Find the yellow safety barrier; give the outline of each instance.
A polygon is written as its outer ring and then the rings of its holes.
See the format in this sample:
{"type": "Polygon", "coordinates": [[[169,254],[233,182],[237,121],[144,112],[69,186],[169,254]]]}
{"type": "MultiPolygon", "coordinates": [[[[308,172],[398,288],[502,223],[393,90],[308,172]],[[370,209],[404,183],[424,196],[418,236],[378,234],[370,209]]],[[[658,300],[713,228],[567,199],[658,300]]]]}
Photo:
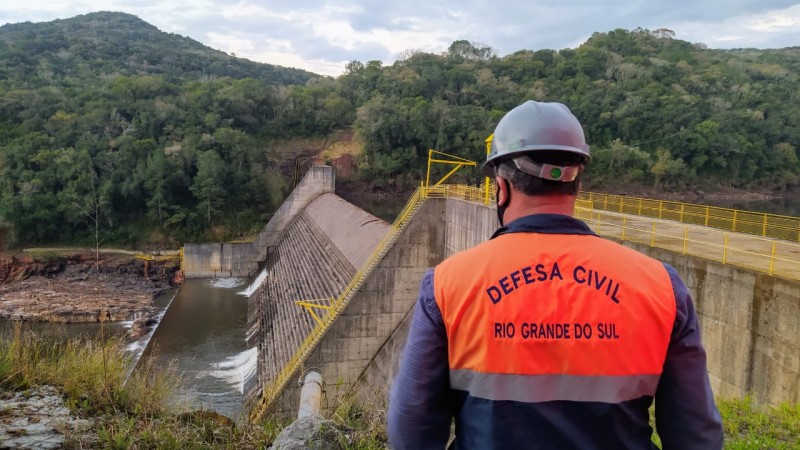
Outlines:
{"type": "MultiPolygon", "coordinates": [[[[477,203],[486,203],[485,185],[478,187],[463,185],[439,185],[441,186],[432,187],[425,190],[425,196],[429,198],[451,198],[460,199],[477,203]]],[[[576,202],[576,211],[581,210],[592,211],[592,202],[589,200],[578,199],[576,202]]],[[[492,199],[494,198],[496,186],[491,182],[489,191],[492,199]]]]}
{"type": "Polygon", "coordinates": [[[789,279],[800,280],[800,244],[781,240],[751,236],[746,234],[730,232],[701,225],[685,224],[646,217],[582,209],[576,215],[586,222],[597,234],[623,240],[631,241],[684,254],[692,255],[772,275],[781,276],[789,279]]]}
{"type": "Polygon", "coordinates": [[[332,302],[335,300],[332,298],[324,298],[322,299],[316,299],[300,301],[295,301],[296,305],[303,307],[309,312],[317,323],[318,324],[322,324],[322,319],[318,315],[314,309],[322,309],[329,312],[332,308],[331,306],[319,303],[317,302],[332,302]]]}
{"type": "Polygon", "coordinates": [[[153,255],[141,253],[135,255],[135,258],[138,259],[150,262],[152,261],[156,262],[160,262],[172,260],[181,258],[181,254],[159,255],[153,255]]]}
{"type": "Polygon", "coordinates": [[[465,166],[476,166],[476,162],[453,155],[431,149],[429,149],[426,180],[424,186],[427,188],[439,186],[443,184],[448,178],[461,168],[465,166]],[[432,186],[430,185],[431,167],[432,163],[444,164],[453,166],[449,172],[443,176],[432,186]],[[439,159],[434,158],[434,155],[441,155],[439,159]],[[450,159],[442,159],[441,157],[448,158],[450,159]]]}
{"type": "Polygon", "coordinates": [[[684,203],[588,192],[583,192],[579,195],[580,199],[591,201],[595,210],[602,210],[676,221],[683,223],[693,224],[726,230],[734,232],[751,234],[793,241],[800,241],[800,218],[702,205],[684,203]]]}
{"type": "Polygon", "coordinates": [[[484,191],[478,187],[463,185],[440,185],[438,186],[431,187],[424,189],[423,193],[426,198],[453,198],[465,200],[478,203],[484,203],[484,191]]]}

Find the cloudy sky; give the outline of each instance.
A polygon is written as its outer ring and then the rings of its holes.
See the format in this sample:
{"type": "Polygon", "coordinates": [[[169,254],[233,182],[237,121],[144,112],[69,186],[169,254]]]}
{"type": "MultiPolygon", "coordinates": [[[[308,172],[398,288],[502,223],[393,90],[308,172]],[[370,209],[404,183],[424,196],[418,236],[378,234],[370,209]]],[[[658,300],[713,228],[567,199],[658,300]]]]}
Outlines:
{"type": "Polygon", "coordinates": [[[122,11],[136,15],[164,31],[186,35],[211,47],[257,61],[301,68],[322,74],[339,75],[348,61],[380,60],[390,65],[405,49],[441,53],[455,40],[466,40],[490,45],[502,56],[521,49],[556,49],[577,47],[594,32],[623,28],[672,29],[679,39],[704,43],[712,48],[776,48],[800,45],[800,0],[532,0],[387,0],[305,0],[283,1],[249,0],[0,0],[0,24],[29,21],[36,22],[65,18],[94,11],[122,11]]]}

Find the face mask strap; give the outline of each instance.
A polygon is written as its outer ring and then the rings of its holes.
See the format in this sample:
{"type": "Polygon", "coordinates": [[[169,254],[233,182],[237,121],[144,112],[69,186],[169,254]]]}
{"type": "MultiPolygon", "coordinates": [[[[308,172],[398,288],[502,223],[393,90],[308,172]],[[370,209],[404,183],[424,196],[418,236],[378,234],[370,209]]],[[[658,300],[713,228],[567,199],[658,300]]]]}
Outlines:
{"type": "Polygon", "coordinates": [[[496,197],[497,213],[500,226],[505,226],[504,222],[503,217],[507,208],[510,203],[511,190],[510,187],[510,182],[504,178],[499,178],[505,183],[507,192],[505,202],[502,206],[500,205],[499,198],[500,191],[499,186],[496,190],[496,197]]]}

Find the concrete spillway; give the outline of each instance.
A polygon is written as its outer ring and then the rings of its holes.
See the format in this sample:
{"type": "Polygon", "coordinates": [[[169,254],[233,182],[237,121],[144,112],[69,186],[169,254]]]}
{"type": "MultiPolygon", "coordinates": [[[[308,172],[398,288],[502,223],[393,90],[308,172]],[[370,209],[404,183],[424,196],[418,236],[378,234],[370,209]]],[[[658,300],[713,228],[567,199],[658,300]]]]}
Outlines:
{"type": "MultiPolygon", "coordinates": [[[[449,256],[486,240],[498,226],[494,207],[456,198],[430,198],[417,205],[402,227],[393,228],[330,193],[333,175],[331,168],[315,167],[273,220],[248,254],[263,254],[269,274],[261,287],[250,297],[248,347],[258,347],[257,375],[245,384],[257,414],[268,412],[292,415],[296,411],[299,393],[297,382],[304,368],[317,368],[328,382],[322,412],[330,412],[344,395],[352,393],[368,403],[385,402],[406,338],[410,316],[424,272],[449,256]],[[297,305],[295,301],[310,300],[321,306],[319,316],[324,317],[333,298],[340,309],[334,320],[319,327],[310,310],[297,305]]],[[[690,256],[633,243],[625,243],[676,267],[694,296],[707,349],[711,379],[716,394],[726,396],[752,394],[758,403],[800,402],[800,283],[690,256]]],[[[254,261],[231,265],[252,266],[254,261]]]]}
{"type": "Polygon", "coordinates": [[[296,303],[299,302],[319,307],[309,306],[318,315],[324,315],[333,298],[337,297],[389,229],[389,225],[348,203],[331,193],[325,193],[314,200],[293,220],[275,249],[268,256],[266,267],[269,272],[262,289],[253,297],[250,319],[259,323],[260,332],[252,338],[259,351],[258,386],[274,380],[315,325],[312,312],[296,303]]]}

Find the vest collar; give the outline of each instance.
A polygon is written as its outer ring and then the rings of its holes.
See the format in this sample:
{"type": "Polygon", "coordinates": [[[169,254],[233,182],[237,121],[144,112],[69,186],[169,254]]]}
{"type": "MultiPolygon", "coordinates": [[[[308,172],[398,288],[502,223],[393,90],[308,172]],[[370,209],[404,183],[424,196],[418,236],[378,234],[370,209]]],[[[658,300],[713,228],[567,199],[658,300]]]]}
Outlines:
{"type": "Polygon", "coordinates": [[[503,234],[514,233],[531,233],[556,234],[597,235],[582,221],[574,218],[570,216],[557,214],[535,214],[518,218],[504,226],[497,229],[490,239],[493,239],[503,234]]]}

